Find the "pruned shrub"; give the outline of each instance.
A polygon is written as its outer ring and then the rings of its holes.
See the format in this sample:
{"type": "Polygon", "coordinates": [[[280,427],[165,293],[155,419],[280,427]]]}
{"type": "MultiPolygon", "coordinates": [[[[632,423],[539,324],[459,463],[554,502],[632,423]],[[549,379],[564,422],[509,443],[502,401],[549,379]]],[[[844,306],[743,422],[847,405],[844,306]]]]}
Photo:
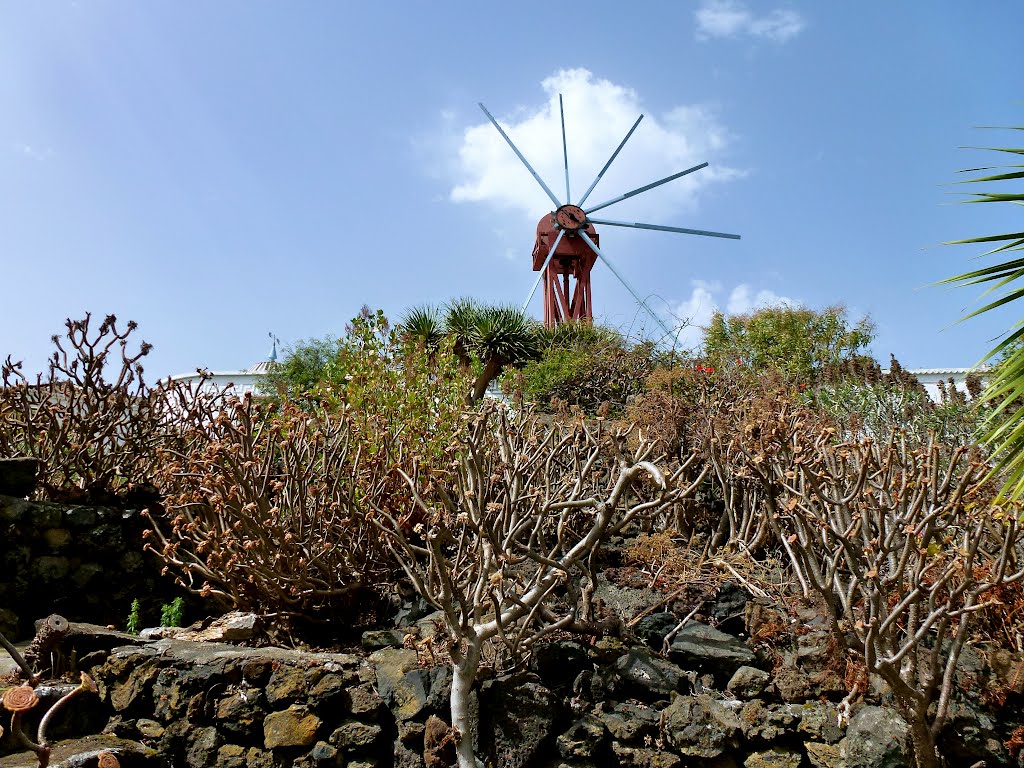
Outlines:
{"type": "Polygon", "coordinates": [[[133,348],[129,340],[137,325],[131,321],[121,330],[114,315],[109,315],[96,328],[88,312],[82,320],[66,320],[66,337],[52,336],[56,350],[50,359],[47,372],[30,380],[9,356],[0,368],[0,455],[33,457],[41,460],[36,496],[42,499],[101,503],[152,498],[157,450],[175,439],[181,423],[196,419],[215,406],[216,395],[202,396],[188,385],[166,383],[153,390],[144,383],[142,361],[152,348],[146,341],[133,348]]]}
{"type": "MultiPolygon", "coordinates": [[[[181,585],[223,606],[279,616],[287,623],[296,619],[330,622],[350,613],[358,589],[386,576],[387,568],[373,537],[353,510],[357,495],[387,496],[393,454],[387,451],[369,455],[343,410],[336,418],[323,408],[301,409],[288,403],[281,410],[263,406],[249,397],[233,400],[211,421],[190,427],[188,450],[165,450],[160,481],[167,492],[165,516],[151,512],[153,528],[147,547],[155,551],[181,585]]],[[[401,492],[404,486],[390,483],[401,492]]]]}
{"type": "Polygon", "coordinates": [[[719,450],[729,455],[737,473],[752,478],[762,487],[769,525],[791,559],[793,571],[805,590],[821,598],[838,644],[870,672],[886,681],[911,728],[919,768],[938,765],[934,742],[945,721],[953,697],[957,660],[971,636],[972,618],[993,603],[1001,588],[1024,580],[1019,509],[999,499],[987,465],[973,446],[947,446],[932,438],[923,446],[894,431],[887,440],[842,440],[839,429],[821,422],[814,412],[782,395],[755,401],[731,424],[716,423],[719,450]]]}
{"type": "Polygon", "coordinates": [[[341,622],[353,618],[357,612],[356,596],[388,584],[393,569],[362,514],[370,502],[395,510],[412,509],[412,493],[395,469],[429,482],[442,482],[451,457],[451,440],[461,424],[465,380],[451,355],[430,356],[412,342],[401,339],[381,314],[365,311],[348,326],[333,355],[338,377],[300,394],[298,400],[233,399],[208,420],[192,420],[179,443],[162,450],[159,481],[166,494],[163,511],[153,510],[150,546],[185,588],[216,599],[221,605],[280,617],[286,625],[341,622]]]}
{"type": "MultiPolygon", "coordinates": [[[[371,519],[420,595],[442,613],[447,645],[453,668],[451,699],[452,726],[463,735],[475,730],[469,696],[487,643],[499,643],[502,661],[511,666],[525,658],[538,640],[558,630],[574,630],[591,618],[595,554],[605,540],[634,521],[661,515],[674,500],[695,490],[680,483],[691,466],[675,463],[663,472],[651,443],[628,452],[623,435],[601,423],[590,425],[581,420],[544,426],[528,414],[511,415],[502,406],[490,405],[472,417],[458,440],[458,458],[454,461],[450,485],[430,487],[407,477],[420,514],[417,521],[377,502],[371,519]]],[[[471,737],[458,741],[459,766],[478,766],[471,737]]]]}

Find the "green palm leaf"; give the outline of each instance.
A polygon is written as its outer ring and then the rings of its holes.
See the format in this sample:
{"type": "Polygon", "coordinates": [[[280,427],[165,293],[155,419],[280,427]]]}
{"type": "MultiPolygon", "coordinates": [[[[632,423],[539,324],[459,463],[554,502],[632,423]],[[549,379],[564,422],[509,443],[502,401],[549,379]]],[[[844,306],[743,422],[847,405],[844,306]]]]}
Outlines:
{"type": "MultiPolygon", "coordinates": [[[[987,414],[979,438],[990,446],[996,459],[992,474],[1001,476],[1003,483],[1002,494],[1010,500],[1024,498],[1024,371],[1024,321],[1020,321],[986,356],[984,361],[1003,355],[982,396],[995,405],[987,414]]],[[[1003,291],[997,298],[961,319],[968,319],[1024,298],[1024,286],[1010,287],[1024,277],[1024,258],[1012,258],[1005,261],[945,279],[941,283],[963,285],[991,284],[982,295],[1003,291]]],[[[999,247],[980,255],[985,256],[1008,251],[1024,250],[1024,231],[952,241],[947,244],[1003,243],[999,247]]],[[[1012,170],[1024,167],[1020,165],[968,169],[968,173],[987,172],[1001,168],[1006,172],[965,179],[962,183],[1014,182],[1024,179],[1024,171],[1012,170]]],[[[1024,192],[979,192],[963,202],[1024,204],[1024,192]]],[[[986,148],[996,152],[1024,155],[1024,148],[986,148]]],[[[1021,126],[1009,130],[1023,130],[1021,126]]]]}
{"type": "Polygon", "coordinates": [[[435,350],[444,337],[445,333],[438,310],[429,305],[421,305],[412,308],[405,313],[399,325],[399,329],[402,335],[424,345],[429,350],[435,350]]]}

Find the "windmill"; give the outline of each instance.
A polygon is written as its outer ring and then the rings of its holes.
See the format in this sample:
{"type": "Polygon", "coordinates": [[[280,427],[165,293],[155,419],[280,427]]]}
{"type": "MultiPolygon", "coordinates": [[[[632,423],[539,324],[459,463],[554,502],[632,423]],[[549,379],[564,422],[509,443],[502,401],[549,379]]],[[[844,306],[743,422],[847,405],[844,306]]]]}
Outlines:
{"type": "Polygon", "coordinates": [[[593,213],[707,167],[708,163],[702,163],[593,206],[583,207],[588,198],[644,117],[640,115],[582,196],[574,204],[571,198],[563,101],[560,93],[559,98],[565,177],[565,201],[560,200],[534,169],[485,106],[480,102],[480,108],[554,204],[556,209],[544,215],[538,223],[533,254],[533,270],[540,272],[523,307],[525,311],[542,282],[544,286],[544,322],[549,327],[571,321],[592,322],[593,306],[590,273],[599,258],[637,301],[669,336],[672,332],[661,318],[656,315],[601,251],[599,236],[594,225],[634,228],[740,240],[739,235],[669,226],[592,218],[593,213]]]}

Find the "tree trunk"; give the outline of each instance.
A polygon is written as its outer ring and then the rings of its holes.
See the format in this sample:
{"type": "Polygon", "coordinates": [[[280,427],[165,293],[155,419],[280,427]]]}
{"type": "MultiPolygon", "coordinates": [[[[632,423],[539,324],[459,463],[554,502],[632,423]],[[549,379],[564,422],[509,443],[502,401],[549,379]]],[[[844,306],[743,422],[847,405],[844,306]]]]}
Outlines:
{"type": "Polygon", "coordinates": [[[489,384],[500,374],[504,365],[504,360],[499,357],[491,357],[486,360],[483,371],[474,383],[471,404],[478,403],[483,397],[489,384]]]}
{"type": "Polygon", "coordinates": [[[476,757],[473,750],[473,723],[470,714],[470,696],[477,672],[480,659],[480,639],[476,638],[468,642],[465,654],[453,654],[453,677],[450,701],[451,705],[452,727],[458,731],[457,754],[459,768],[483,768],[483,764],[476,757]]]}
{"type": "Polygon", "coordinates": [[[941,768],[941,763],[937,754],[935,740],[923,714],[911,711],[907,711],[914,751],[914,756],[916,768],[941,768]]]}

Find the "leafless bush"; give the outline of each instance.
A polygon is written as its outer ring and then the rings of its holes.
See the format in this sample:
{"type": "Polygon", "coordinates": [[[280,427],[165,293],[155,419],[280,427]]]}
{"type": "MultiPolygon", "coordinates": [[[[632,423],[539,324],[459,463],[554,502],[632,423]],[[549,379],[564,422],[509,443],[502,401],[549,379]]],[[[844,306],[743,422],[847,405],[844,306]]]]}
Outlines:
{"type": "Polygon", "coordinates": [[[811,412],[778,399],[753,410],[731,442],[733,450],[747,459],[745,473],[761,482],[774,529],[789,553],[798,579],[823,599],[837,642],[891,686],[896,700],[911,726],[917,763],[922,768],[938,765],[934,742],[947,717],[958,659],[968,639],[972,616],[991,603],[996,588],[1024,579],[1019,557],[1021,541],[1016,509],[1002,506],[986,478],[988,467],[970,447],[949,448],[933,440],[923,447],[914,447],[897,433],[888,441],[837,442],[835,429],[822,426],[811,412]]]}
{"type": "Polygon", "coordinates": [[[687,535],[698,534],[706,537],[708,554],[724,549],[756,552],[772,538],[765,512],[762,486],[741,469],[745,459],[736,456],[729,438],[747,410],[767,394],[774,395],[778,382],[771,376],[755,378],[738,371],[718,371],[708,365],[698,364],[691,367],[656,370],[648,379],[647,390],[627,411],[627,417],[635,423],[639,434],[676,455],[698,452],[709,475],[698,496],[676,504],[673,526],[679,532],[687,535]]]}
{"type": "Polygon", "coordinates": [[[130,350],[129,338],[137,326],[131,321],[120,331],[115,315],[107,316],[98,328],[93,328],[89,313],[81,320],[68,320],[66,337],[51,337],[56,349],[49,362],[47,373],[31,381],[22,371],[22,364],[8,358],[0,368],[0,455],[33,457],[41,460],[37,496],[48,499],[105,503],[149,486],[153,482],[157,448],[176,437],[178,426],[183,420],[199,418],[217,407],[214,401],[183,385],[166,384],[154,390],[145,385],[141,361],[152,348],[146,341],[130,350]]]}
{"type": "Polygon", "coordinates": [[[345,409],[333,413],[322,407],[265,408],[248,396],[229,400],[224,409],[211,420],[193,422],[185,432],[182,447],[161,450],[162,468],[158,479],[166,494],[167,520],[152,512],[151,547],[185,588],[216,599],[222,605],[290,619],[327,622],[351,614],[354,597],[361,587],[386,576],[385,557],[356,510],[367,496],[394,505],[411,498],[403,482],[391,474],[392,467],[401,463],[401,442],[378,440],[376,451],[369,451],[345,409]]]}
{"type": "Polygon", "coordinates": [[[408,477],[422,520],[409,532],[406,520],[379,504],[371,517],[420,595],[444,613],[454,671],[452,694],[452,726],[462,737],[457,746],[461,768],[477,765],[469,736],[469,692],[475,678],[484,644],[493,639],[503,644],[509,659],[521,658],[539,638],[558,629],[575,628],[588,620],[594,557],[603,540],[639,518],[661,514],[677,497],[693,492],[693,486],[676,486],[697,459],[694,455],[667,477],[653,462],[649,443],[632,452],[625,451],[625,437],[582,422],[541,428],[532,418],[512,418],[503,408],[493,406],[474,418],[463,435],[450,487],[435,486],[429,493],[408,477]]]}

